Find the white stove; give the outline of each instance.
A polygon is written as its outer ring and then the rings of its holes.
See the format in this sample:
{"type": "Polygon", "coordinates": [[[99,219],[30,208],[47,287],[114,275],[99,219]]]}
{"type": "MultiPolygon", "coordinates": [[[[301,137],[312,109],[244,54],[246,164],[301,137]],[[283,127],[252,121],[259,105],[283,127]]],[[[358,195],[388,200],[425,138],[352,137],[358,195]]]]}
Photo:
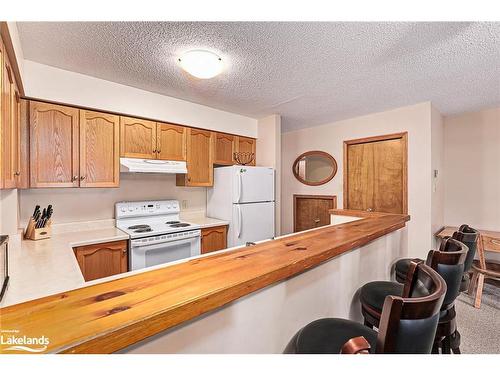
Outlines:
{"type": "Polygon", "coordinates": [[[116,226],[130,236],[130,270],[138,269],[186,258],[200,254],[200,243],[201,233],[200,226],[180,220],[180,206],[177,200],[163,200],[160,201],[120,202],[115,204],[116,226]]]}

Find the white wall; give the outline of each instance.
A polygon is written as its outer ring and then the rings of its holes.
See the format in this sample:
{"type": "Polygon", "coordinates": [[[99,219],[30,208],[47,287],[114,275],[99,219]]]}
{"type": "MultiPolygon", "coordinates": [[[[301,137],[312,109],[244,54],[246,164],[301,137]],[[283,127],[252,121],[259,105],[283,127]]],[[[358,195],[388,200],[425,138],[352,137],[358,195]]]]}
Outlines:
{"type": "Polygon", "coordinates": [[[431,109],[431,191],[431,227],[432,233],[430,233],[433,244],[433,247],[436,247],[437,241],[434,235],[437,232],[445,225],[444,215],[445,183],[445,177],[446,171],[444,167],[444,127],[443,118],[437,109],[432,106],[431,109]],[[434,171],[437,171],[437,177],[434,176],[434,171]]]}
{"type": "Polygon", "coordinates": [[[276,182],[275,201],[275,233],[277,237],[281,232],[281,155],[281,117],[278,115],[272,115],[258,120],[258,136],[256,144],[256,166],[262,166],[273,167],[275,170],[276,182]]]}
{"type": "Polygon", "coordinates": [[[54,210],[53,223],[63,223],[114,218],[114,203],[120,201],[170,199],[187,200],[187,208],[182,211],[204,211],[206,206],[206,188],[180,187],[175,187],[175,174],[127,174],[121,173],[120,188],[61,188],[39,189],[19,190],[20,210],[20,222],[23,227],[37,203],[45,208],[49,203],[53,205],[54,210]]]}
{"type": "Polygon", "coordinates": [[[455,226],[465,223],[480,229],[500,231],[500,107],[444,118],[445,158],[445,208],[444,213],[446,225],[455,226]]]}
{"type": "Polygon", "coordinates": [[[24,60],[24,84],[26,96],[80,106],[104,110],[192,126],[253,137],[257,137],[257,120],[255,119],[170,97],[146,91],[89,76],[52,67],[31,61],[24,60]]]}
{"type": "Polygon", "coordinates": [[[314,194],[337,195],[338,206],[342,208],[343,196],[343,140],[408,131],[408,208],[411,219],[408,225],[409,255],[424,257],[432,246],[431,233],[431,106],[430,102],[426,102],[388,111],[336,122],[320,126],[290,132],[282,134],[282,197],[281,201],[282,211],[282,233],[290,233],[293,229],[293,194],[314,194]],[[292,166],[295,158],[302,153],[311,150],[319,150],[328,152],[335,158],[338,164],[338,173],[329,183],[319,186],[308,186],[301,183],[293,177],[292,166]]]}

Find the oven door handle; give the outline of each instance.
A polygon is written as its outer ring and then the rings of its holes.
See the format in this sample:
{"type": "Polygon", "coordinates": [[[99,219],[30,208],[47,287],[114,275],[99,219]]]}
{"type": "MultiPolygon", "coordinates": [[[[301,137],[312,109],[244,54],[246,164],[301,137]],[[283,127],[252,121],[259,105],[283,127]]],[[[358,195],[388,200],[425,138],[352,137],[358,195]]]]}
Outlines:
{"type": "Polygon", "coordinates": [[[192,237],[185,239],[181,240],[165,241],[150,243],[144,242],[146,243],[132,243],[132,248],[142,248],[140,249],[145,251],[149,250],[153,250],[151,249],[143,249],[148,247],[153,248],[164,248],[168,251],[168,247],[172,247],[185,244],[190,243],[198,237],[192,237]]]}

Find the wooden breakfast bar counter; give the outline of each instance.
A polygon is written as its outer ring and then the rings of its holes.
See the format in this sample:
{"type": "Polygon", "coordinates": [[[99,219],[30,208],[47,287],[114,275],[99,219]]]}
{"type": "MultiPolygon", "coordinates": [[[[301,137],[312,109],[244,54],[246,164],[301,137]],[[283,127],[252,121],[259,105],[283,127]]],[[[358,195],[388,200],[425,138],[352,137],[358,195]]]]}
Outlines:
{"type": "MultiPolygon", "coordinates": [[[[109,353],[119,351],[130,353],[191,353],[267,353],[280,352],[295,330],[309,321],[324,315],[351,317],[356,313],[352,307],[353,295],[364,282],[377,278],[388,278],[391,261],[406,255],[406,223],[410,216],[332,210],[332,215],[358,217],[352,221],[332,225],[263,242],[254,246],[223,251],[162,268],[10,306],[0,309],[0,325],[4,342],[9,335],[33,338],[45,337],[48,342],[43,353],[109,353]]],[[[0,348],[1,353],[26,353],[25,351],[7,350],[10,345],[2,344],[0,348]]]]}

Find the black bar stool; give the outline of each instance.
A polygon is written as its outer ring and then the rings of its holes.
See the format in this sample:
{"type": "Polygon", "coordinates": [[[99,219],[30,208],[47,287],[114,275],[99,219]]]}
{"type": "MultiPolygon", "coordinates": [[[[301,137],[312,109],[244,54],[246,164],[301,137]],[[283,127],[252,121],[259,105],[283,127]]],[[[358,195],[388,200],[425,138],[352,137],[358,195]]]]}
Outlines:
{"type": "MultiPolygon", "coordinates": [[[[458,230],[453,233],[452,238],[464,243],[469,249],[464,263],[464,271],[460,288],[460,292],[465,291],[469,288],[470,278],[469,274],[477,248],[477,242],[479,238],[479,231],[463,223],[458,230]]],[[[406,275],[410,261],[412,260],[417,261],[421,259],[415,259],[405,258],[397,261],[395,265],[395,272],[396,280],[401,283],[404,283],[406,279],[406,275]]]]}
{"type": "Polygon", "coordinates": [[[407,286],[407,296],[413,296],[415,289],[419,290],[419,297],[387,296],[384,301],[381,314],[379,333],[359,323],[344,319],[328,318],[313,321],[298,331],[287,345],[284,354],[326,354],[385,353],[426,354],[431,352],[434,336],[439,319],[439,313],[446,291],[446,285],[442,277],[430,267],[421,262],[410,264],[409,273],[410,277],[407,286]]]}
{"type": "MultiPolygon", "coordinates": [[[[432,352],[437,352],[441,344],[443,353],[449,353],[451,345],[451,335],[456,331],[456,326],[454,302],[459,293],[465,260],[468,249],[463,243],[451,238],[447,238],[442,241],[439,251],[431,250],[427,256],[426,264],[438,272],[443,278],[447,285],[447,291],[444,299],[439,318],[439,323],[435,337],[435,345],[432,352]]],[[[395,282],[377,281],[366,284],[361,288],[360,295],[363,316],[368,327],[379,327],[384,299],[389,295],[394,295],[406,297],[410,296],[408,286],[412,282],[409,278],[410,274],[407,274],[407,279],[404,285],[395,282]]],[[[418,296],[421,292],[418,287],[414,291],[414,296],[418,296]]]]}

